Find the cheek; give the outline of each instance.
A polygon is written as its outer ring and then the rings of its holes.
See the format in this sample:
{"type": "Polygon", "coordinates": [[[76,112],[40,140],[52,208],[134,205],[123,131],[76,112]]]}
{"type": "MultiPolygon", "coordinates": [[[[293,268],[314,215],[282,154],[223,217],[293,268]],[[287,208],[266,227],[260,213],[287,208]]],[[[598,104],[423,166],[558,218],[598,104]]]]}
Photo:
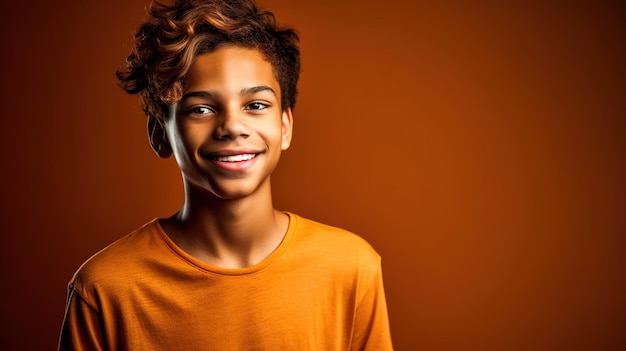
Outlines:
{"type": "Polygon", "coordinates": [[[206,138],[206,128],[201,128],[201,126],[182,123],[173,123],[169,129],[168,127],[168,137],[173,148],[174,153],[180,156],[182,153],[187,154],[192,154],[203,142],[206,138]]]}
{"type": "Polygon", "coordinates": [[[266,144],[274,144],[278,141],[279,143],[282,135],[281,128],[281,123],[272,117],[266,116],[268,118],[249,119],[247,125],[248,129],[251,133],[252,136],[260,137],[266,144]]]}
{"type": "Polygon", "coordinates": [[[280,123],[277,123],[267,128],[264,132],[268,141],[269,142],[276,147],[276,145],[280,146],[282,149],[282,145],[284,141],[283,139],[282,126],[280,123]]]}

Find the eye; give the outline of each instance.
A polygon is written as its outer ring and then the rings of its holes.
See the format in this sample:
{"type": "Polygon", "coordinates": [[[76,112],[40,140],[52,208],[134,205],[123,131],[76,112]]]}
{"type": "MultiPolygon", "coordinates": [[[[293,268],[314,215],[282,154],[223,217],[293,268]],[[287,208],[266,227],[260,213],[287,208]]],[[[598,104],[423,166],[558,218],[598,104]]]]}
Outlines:
{"type": "Polygon", "coordinates": [[[256,101],[248,104],[245,108],[246,110],[259,111],[263,110],[269,107],[269,105],[265,103],[256,101]]]}
{"type": "Polygon", "coordinates": [[[210,108],[206,106],[196,106],[187,110],[188,115],[189,114],[198,115],[207,115],[213,113],[213,110],[210,108]]]}

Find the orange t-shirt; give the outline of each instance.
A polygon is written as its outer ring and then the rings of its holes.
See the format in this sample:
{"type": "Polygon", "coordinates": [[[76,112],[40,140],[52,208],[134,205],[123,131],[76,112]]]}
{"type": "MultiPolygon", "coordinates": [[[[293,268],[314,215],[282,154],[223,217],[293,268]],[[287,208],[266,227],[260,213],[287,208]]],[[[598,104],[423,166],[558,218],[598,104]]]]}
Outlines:
{"type": "Polygon", "coordinates": [[[379,255],[363,239],[349,232],[290,214],[290,224],[284,240],[272,254],[257,265],[239,269],[225,269],[209,265],[193,258],[174,244],[155,220],[117,241],[92,257],[79,268],[69,285],[68,303],[59,346],[59,350],[281,350],[370,350],[383,351],[392,349],[379,255]]]}

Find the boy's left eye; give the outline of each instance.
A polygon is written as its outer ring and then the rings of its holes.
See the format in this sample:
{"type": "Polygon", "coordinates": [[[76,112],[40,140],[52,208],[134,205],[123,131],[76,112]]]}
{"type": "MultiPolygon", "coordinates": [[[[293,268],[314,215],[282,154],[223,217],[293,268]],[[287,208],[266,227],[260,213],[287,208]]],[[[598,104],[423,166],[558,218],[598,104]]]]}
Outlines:
{"type": "Polygon", "coordinates": [[[249,104],[246,107],[247,110],[254,110],[256,111],[265,109],[269,107],[267,104],[260,102],[253,102],[249,104]]]}

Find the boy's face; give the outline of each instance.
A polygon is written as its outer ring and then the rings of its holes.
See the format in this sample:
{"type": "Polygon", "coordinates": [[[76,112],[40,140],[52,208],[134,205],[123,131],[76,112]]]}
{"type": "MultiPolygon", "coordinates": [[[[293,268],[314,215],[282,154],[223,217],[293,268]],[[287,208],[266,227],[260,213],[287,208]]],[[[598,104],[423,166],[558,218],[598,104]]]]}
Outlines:
{"type": "Polygon", "coordinates": [[[172,151],[181,170],[188,191],[197,191],[225,199],[236,199],[252,194],[261,187],[269,185],[269,177],[279,160],[281,152],[289,147],[291,139],[292,123],[291,109],[282,110],[279,84],[274,75],[271,64],[265,60],[257,50],[230,46],[197,57],[186,78],[187,86],[180,101],[170,107],[168,119],[164,124],[164,134],[159,137],[159,126],[151,129],[151,140],[153,147],[163,157],[167,157],[172,151]]]}

